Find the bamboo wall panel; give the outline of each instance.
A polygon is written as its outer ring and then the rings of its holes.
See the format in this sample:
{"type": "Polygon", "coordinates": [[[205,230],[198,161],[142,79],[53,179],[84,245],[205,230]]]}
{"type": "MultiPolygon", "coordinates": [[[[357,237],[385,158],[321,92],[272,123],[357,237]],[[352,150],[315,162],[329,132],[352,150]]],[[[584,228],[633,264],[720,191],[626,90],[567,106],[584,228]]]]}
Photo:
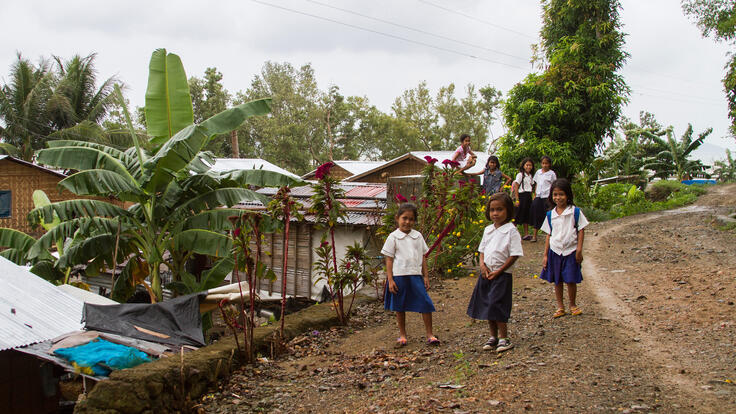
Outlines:
{"type": "Polygon", "coordinates": [[[426,164],[412,158],[408,158],[393,165],[383,168],[365,176],[356,182],[379,183],[387,183],[388,178],[411,175],[419,175],[426,164]]]}
{"type": "MultiPolygon", "coordinates": [[[[312,284],[311,257],[311,233],[312,225],[307,223],[292,223],[290,227],[289,247],[287,269],[287,295],[293,295],[305,297],[310,297],[312,284]]],[[[260,289],[274,292],[281,293],[282,281],[283,251],[283,234],[266,235],[263,246],[264,253],[261,258],[274,272],[277,277],[276,281],[260,280],[260,289]],[[268,256],[265,251],[270,252],[268,256]]]]}
{"type": "Polygon", "coordinates": [[[11,190],[12,204],[12,216],[8,218],[0,218],[0,227],[7,227],[28,233],[43,231],[39,228],[32,229],[27,220],[27,215],[34,207],[32,199],[33,192],[39,189],[44,191],[52,202],[83,198],[90,198],[108,201],[118,205],[123,205],[118,201],[105,198],[93,197],[81,197],[63,189],[60,193],[58,183],[64,178],[42,169],[18,163],[4,158],[0,163],[0,190],[11,190]]]}

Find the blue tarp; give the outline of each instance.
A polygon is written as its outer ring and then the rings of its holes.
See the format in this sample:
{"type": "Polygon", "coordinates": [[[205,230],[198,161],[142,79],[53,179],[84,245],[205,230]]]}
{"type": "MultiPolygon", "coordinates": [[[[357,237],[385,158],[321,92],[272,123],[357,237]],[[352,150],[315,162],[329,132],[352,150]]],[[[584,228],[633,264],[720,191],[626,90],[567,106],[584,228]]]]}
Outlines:
{"type": "Polygon", "coordinates": [[[717,184],[716,180],[708,179],[692,179],[690,180],[684,180],[680,182],[687,185],[700,184],[717,184]]]}
{"type": "Polygon", "coordinates": [[[91,368],[95,375],[100,376],[107,376],[112,370],[130,368],[152,360],[147,354],[137,349],[123,345],[114,343],[99,338],[85,344],[74,347],[57,349],[54,354],[68,360],[80,367],[87,368],[91,368]]]}

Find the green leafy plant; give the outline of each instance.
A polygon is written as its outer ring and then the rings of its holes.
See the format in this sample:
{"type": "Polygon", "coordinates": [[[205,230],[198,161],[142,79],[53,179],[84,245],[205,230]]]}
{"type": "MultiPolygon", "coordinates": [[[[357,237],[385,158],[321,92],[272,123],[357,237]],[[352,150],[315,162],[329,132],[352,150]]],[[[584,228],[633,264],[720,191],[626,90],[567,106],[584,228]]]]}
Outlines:
{"type": "Polygon", "coordinates": [[[59,202],[35,209],[28,215],[31,222],[51,221],[57,215],[62,223],[43,236],[30,248],[29,257],[33,258],[52,246],[56,240],[78,237],[85,241],[80,247],[64,254],[69,264],[87,264],[88,272],[95,272],[126,261],[126,266],[114,281],[113,298],[122,301],[133,293],[137,284],[143,284],[150,293],[152,301],[161,301],[161,265],[170,270],[174,280],[182,280],[183,265],[195,253],[221,258],[230,257],[233,241],[222,232],[232,228],[226,217],[240,212],[227,208],[244,201],[259,201],[267,205],[267,199],[248,187],[255,187],[291,185],[299,181],[285,175],[263,170],[245,170],[220,173],[211,171],[212,157],[202,150],[212,137],[235,129],[247,118],[268,113],[270,100],[263,99],[242,104],[217,114],[198,124],[193,124],[185,72],[178,57],[160,48],[152,54],[146,102],[147,139],[134,130],[119,88],[117,94],[126,116],[134,146],[124,151],[103,145],[81,141],[50,141],[49,148],[37,152],[37,160],[44,165],[78,171],[60,182],[60,187],[80,196],[94,196],[98,199],[78,199],[59,202]],[[101,200],[111,196],[130,206],[125,209],[116,203],[101,200]]]}
{"type": "Polygon", "coordinates": [[[726,148],[726,159],[720,160],[714,162],[714,175],[717,175],[720,182],[731,182],[736,181],[736,163],[733,158],[730,150],[726,148]]]}
{"type": "Polygon", "coordinates": [[[687,176],[692,176],[704,172],[706,167],[702,164],[700,160],[694,160],[690,159],[691,153],[701,145],[704,141],[712,132],[712,127],[699,134],[697,138],[693,139],[693,129],[690,123],[678,142],[673,137],[673,128],[669,127],[666,131],[666,140],[659,137],[652,137],[653,140],[662,150],[653,157],[646,159],[643,168],[655,171],[654,177],[665,179],[672,175],[676,176],[678,181],[682,180],[687,176]]]}

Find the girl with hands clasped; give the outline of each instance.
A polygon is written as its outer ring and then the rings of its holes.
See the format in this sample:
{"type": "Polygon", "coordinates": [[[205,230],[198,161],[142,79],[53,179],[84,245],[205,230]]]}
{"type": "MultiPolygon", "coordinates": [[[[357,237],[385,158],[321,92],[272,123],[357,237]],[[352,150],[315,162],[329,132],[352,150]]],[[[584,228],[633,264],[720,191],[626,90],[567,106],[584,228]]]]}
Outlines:
{"type": "Polygon", "coordinates": [[[498,353],[511,349],[513,345],[508,337],[507,324],[512,306],[512,275],[509,271],[515,262],[523,253],[520,234],[511,221],[514,215],[514,207],[511,198],[505,193],[497,193],[490,196],[486,209],[486,218],[493,223],[485,228],[482,239],[478,248],[481,272],[473,292],[468,306],[467,313],[471,318],[481,320],[489,320],[490,337],[482,348],[488,350],[495,349],[498,353]]]}
{"type": "Polygon", "coordinates": [[[547,233],[541,278],[555,284],[555,294],[558,308],[552,317],[557,318],[566,315],[563,299],[563,282],[567,287],[571,315],[580,315],[583,311],[576,305],[576,298],[577,284],[582,281],[581,264],[583,256],[584,229],[589,223],[580,209],[574,205],[571,184],[566,178],[556,179],[552,184],[549,199],[556,206],[546,214],[541,230],[547,233]]]}
{"type": "Polygon", "coordinates": [[[439,345],[440,341],[433,335],[432,326],[432,313],[436,310],[427,292],[429,286],[428,271],[424,255],[429,249],[421,233],[413,229],[417,216],[417,207],[411,203],[405,203],[400,205],[395,217],[398,228],[388,236],[381,252],[386,257],[386,268],[387,280],[384,304],[385,309],[396,312],[397,319],[400,335],[396,343],[397,347],[405,346],[407,342],[405,323],[406,311],[421,313],[426,332],[427,344],[432,345],[439,345]]]}

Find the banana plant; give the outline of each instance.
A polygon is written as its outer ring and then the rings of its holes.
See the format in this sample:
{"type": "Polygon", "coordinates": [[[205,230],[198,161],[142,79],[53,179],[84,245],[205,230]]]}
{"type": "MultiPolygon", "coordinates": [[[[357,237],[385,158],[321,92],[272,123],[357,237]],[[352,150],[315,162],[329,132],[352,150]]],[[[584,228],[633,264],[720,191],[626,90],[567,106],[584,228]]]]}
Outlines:
{"type": "Polygon", "coordinates": [[[113,289],[113,298],[122,301],[134,292],[136,283],[145,284],[153,302],[162,300],[161,269],[171,271],[175,280],[181,280],[184,262],[195,253],[221,258],[231,255],[233,241],[222,232],[232,228],[226,217],[240,214],[240,210],[229,208],[244,201],[269,202],[264,196],[250,189],[254,187],[294,185],[300,181],[272,171],[249,170],[220,173],[209,169],[214,159],[203,149],[213,137],[234,130],[250,117],[267,114],[270,110],[270,99],[261,99],[245,103],[224,111],[194,125],[186,75],[178,57],[160,48],[154,52],[151,60],[146,101],[147,138],[141,140],[139,132],[134,130],[120,90],[116,91],[127,120],[134,146],[124,151],[96,143],[66,140],[50,141],[47,148],[37,152],[38,163],[76,172],[60,182],[59,186],[79,196],[95,197],[58,202],[34,209],[28,215],[33,224],[59,217],[60,223],[36,241],[28,252],[31,258],[40,254],[57,240],[78,236],[86,241],[63,255],[66,264],[86,263],[92,271],[118,263],[124,264],[121,274],[116,277],[113,289]]]}

